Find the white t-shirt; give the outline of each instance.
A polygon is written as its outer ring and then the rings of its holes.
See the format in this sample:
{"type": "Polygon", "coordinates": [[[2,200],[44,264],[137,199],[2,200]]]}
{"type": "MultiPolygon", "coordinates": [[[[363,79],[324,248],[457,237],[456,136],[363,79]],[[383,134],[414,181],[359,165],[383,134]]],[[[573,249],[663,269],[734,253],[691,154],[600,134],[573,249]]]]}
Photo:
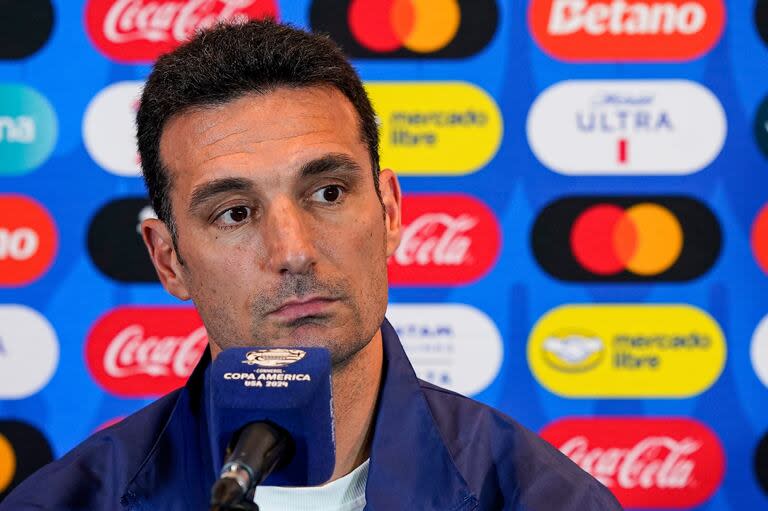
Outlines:
{"type": "Polygon", "coordinates": [[[322,486],[308,487],[286,487],[264,486],[257,487],[254,499],[261,511],[362,511],[366,504],[365,491],[370,460],[366,460],[361,465],[345,476],[322,486]]]}

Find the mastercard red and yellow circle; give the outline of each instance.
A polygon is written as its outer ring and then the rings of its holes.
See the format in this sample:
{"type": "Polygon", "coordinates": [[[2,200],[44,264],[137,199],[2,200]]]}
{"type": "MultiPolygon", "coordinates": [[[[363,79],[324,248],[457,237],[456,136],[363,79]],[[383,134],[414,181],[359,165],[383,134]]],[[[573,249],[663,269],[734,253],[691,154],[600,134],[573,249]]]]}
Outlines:
{"type": "Polygon", "coordinates": [[[461,19],[461,11],[457,0],[352,0],[348,10],[348,19],[351,32],[358,43],[372,51],[381,52],[391,52],[403,48],[419,53],[428,53],[437,51],[447,46],[455,37],[458,31],[461,19]]]}
{"type": "Polygon", "coordinates": [[[586,269],[598,275],[613,275],[626,271],[639,275],[647,276],[659,274],[669,269],[678,259],[682,251],[684,239],[683,230],[677,218],[667,209],[657,204],[647,203],[640,203],[625,209],[611,204],[599,204],[586,209],[576,220],[571,230],[570,243],[574,258],[586,269]]]}
{"type": "Polygon", "coordinates": [[[0,494],[7,489],[13,480],[16,469],[16,458],[15,453],[9,441],[2,435],[0,435],[0,494]]]}

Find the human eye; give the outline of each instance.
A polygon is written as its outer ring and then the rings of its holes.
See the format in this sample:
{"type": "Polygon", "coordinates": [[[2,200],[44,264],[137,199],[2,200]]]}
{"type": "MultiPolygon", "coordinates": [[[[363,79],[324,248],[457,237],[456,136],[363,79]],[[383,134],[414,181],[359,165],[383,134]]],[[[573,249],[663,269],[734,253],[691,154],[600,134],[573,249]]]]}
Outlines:
{"type": "Polygon", "coordinates": [[[219,214],[215,219],[214,223],[223,228],[228,228],[235,227],[244,223],[250,219],[252,213],[251,208],[244,206],[235,206],[227,209],[219,214]]]}
{"type": "Polygon", "coordinates": [[[345,193],[345,191],[341,185],[327,185],[315,191],[311,197],[312,200],[327,204],[340,203],[345,193]]]}

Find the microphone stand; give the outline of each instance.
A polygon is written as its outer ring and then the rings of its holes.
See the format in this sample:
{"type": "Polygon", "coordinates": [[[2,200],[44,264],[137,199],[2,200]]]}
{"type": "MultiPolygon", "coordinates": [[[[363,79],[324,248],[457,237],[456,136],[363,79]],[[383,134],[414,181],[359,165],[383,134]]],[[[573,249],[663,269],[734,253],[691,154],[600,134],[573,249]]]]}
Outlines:
{"type": "Polygon", "coordinates": [[[295,447],[289,433],[272,422],[251,422],[233,435],[233,441],[227,451],[227,456],[219,477],[213,486],[211,492],[210,511],[260,511],[254,500],[256,486],[264,481],[278,465],[288,463],[293,455],[295,447]]]}

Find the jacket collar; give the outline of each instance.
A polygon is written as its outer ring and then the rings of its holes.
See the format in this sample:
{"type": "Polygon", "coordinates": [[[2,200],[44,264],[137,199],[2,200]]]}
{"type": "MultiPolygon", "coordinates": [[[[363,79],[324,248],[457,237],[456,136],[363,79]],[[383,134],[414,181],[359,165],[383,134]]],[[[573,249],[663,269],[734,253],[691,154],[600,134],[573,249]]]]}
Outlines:
{"type": "MultiPolygon", "coordinates": [[[[386,319],[381,327],[384,353],[383,377],[377,405],[369,472],[366,489],[367,511],[403,509],[454,511],[475,509],[477,501],[456,466],[438,428],[414,371],[392,326],[386,319]]],[[[166,509],[177,509],[171,503],[183,498],[186,509],[204,508],[215,474],[210,455],[205,414],[202,404],[204,374],[212,358],[207,349],[187,383],[178,393],[168,419],[156,435],[156,440],[126,487],[121,503],[128,509],[154,509],[162,505],[166,509]]]]}

